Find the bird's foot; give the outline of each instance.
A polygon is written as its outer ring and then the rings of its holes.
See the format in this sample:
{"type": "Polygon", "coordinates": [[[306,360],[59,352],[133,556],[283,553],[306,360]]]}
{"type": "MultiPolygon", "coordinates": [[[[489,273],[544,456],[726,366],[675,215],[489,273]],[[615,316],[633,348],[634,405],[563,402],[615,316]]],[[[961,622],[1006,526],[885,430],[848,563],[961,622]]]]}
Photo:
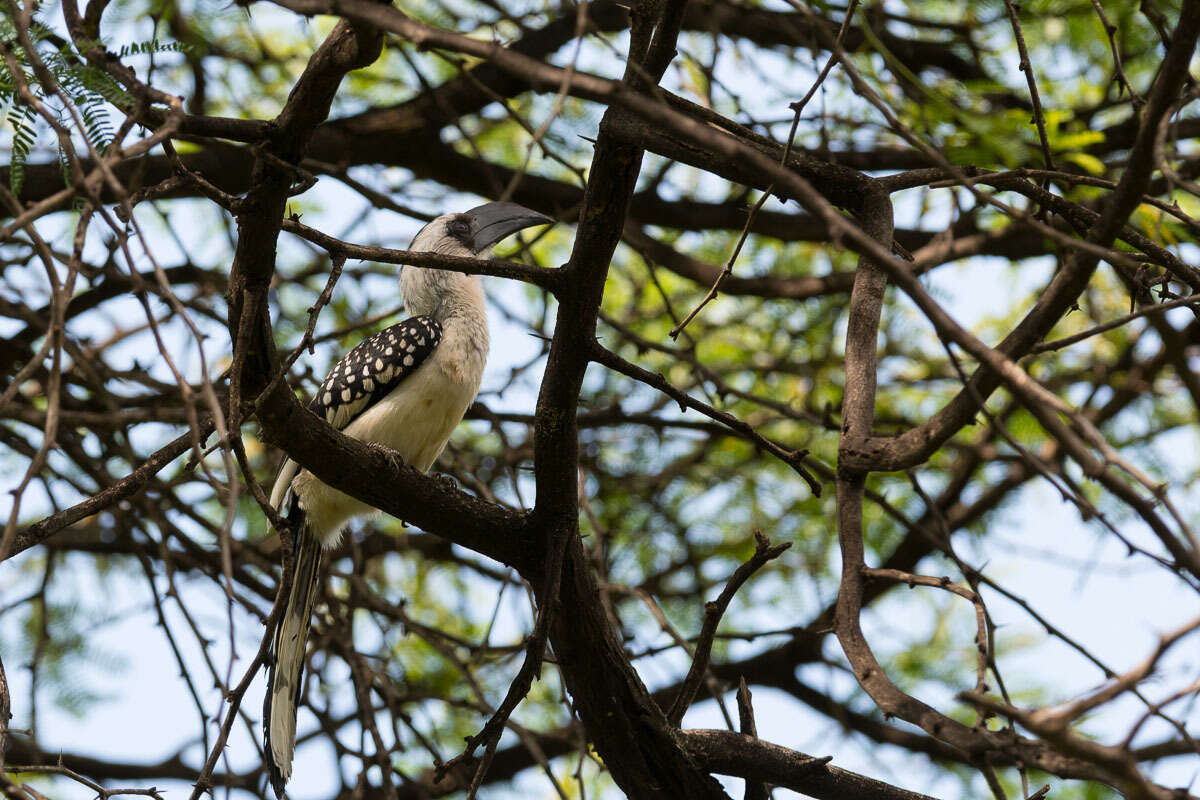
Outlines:
{"type": "Polygon", "coordinates": [[[405,462],[397,451],[387,446],[377,442],[366,442],[367,447],[380,453],[384,456],[392,467],[398,470],[403,467],[405,462]]]}
{"type": "Polygon", "coordinates": [[[442,487],[448,489],[458,489],[458,483],[454,477],[445,473],[438,473],[435,478],[442,487]]]}

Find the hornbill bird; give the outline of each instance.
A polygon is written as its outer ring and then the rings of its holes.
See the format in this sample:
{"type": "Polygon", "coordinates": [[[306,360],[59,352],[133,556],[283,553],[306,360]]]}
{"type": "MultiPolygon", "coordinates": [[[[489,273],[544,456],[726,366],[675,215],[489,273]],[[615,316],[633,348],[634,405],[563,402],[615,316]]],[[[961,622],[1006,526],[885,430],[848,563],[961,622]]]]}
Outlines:
{"type": "MultiPolygon", "coordinates": [[[[489,346],[484,297],[479,277],[456,272],[407,266],[400,271],[400,290],[411,317],[360,342],[331,369],[308,408],[348,436],[391,449],[405,463],[424,472],[434,463],[477,393],[489,346]]],[[[295,538],[292,583],[284,610],[274,630],[267,663],[268,679],[264,708],[264,747],[269,778],[279,798],[290,776],[295,743],[295,726],[311,612],[319,581],[322,550],[335,547],[349,519],[375,511],[370,506],[324,484],[291,459],[283,459],[271,494],[271,505],[291,523],[295,538]]],[[[441,215],[427,224],[414,238],[410,250],[479,258],[488,256],[494,244],[520,229],[553,221],[514,203],[487,203],[463,213],[441,215]]]]}

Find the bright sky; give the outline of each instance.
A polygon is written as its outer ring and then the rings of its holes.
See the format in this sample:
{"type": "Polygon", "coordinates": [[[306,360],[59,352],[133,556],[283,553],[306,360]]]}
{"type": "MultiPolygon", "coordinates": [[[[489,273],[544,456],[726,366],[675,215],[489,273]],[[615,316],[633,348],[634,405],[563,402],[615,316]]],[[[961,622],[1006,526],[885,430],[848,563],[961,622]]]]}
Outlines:
{"type": "MultiPolygon", "coordinates": [[[[989,573],[1044,612],[1117,670],[1127,669],[1146,657],[1158,634],[1200,613],[1197,594],[1139,559],[1127,559],[1095,525],[1086,523],[1045,484],[1032,484],[989,525],[989,538],[1005,545],[988,547],[989,573]],[[1089,577],[1079,580],[1078,562],[1089,563],[1089,577]]],[[[105,696],[80,720],[42,704],[43,744],[96,756],[150,762],[171,756],[196,734],[196,712],[149,606],[143,583],[99,585],[82,559],[76,559],[71,574],[76,595],[104,599],[104,607],[121,621],[95,629],[96,650],[123,655],[123,666],[98,662],[78,675],[78,683],[105,696]]],[[[842,737],[836,723],[769,689],[755,692],[760,736],[819,756],[832,755],[838,766],[946,798],[961,796],[962,785],[953,777],[934,779],[924,760],[842,737]]],[[[1018,607],[993,595],[988,598],[1003,641],[1028,643],[1001,662],[1010,687],[1027,685],[1058,687],[1064,700],[1098,683],[1102,676],[1059,641],[1045,637],[1018,607]]],[[[994,280],[995,263],[980,260],[939,270],[927,280],[961,322],[975,327],[1045,281],[1047,266],[1029,265],[1013,286],[994,280]]],[[[933,607],[949,600],[928,596],[915,601],[907,590],[898,590],[865,617],[867,634],[882,656],[917,638],[934,623],[933,607]]],[[[189,207],[174,206],[171,223],[196,261],[222,268],[229,256],[224,237],[189,207]]],[[[306,212],[305,222],[337,235],[364,204],[331,179],[323,179],[309,197],[318,195],[322,208],[306,212]]],[[[336,788],[328,749],[302,747],[290,793],[299,800],[325,799],[336,788]]],[[[492,314],[494,340],[516,342],[494,350],[483,386],[497,387],[507,378],[509,367],[537,352],[534,340],[492,314]]],[[[216,641],[212,654],[220,666],[228,657],[223,606],[209,590],[192,594],[201,622],[216,641]]],[[[1199,443],[1194,429],[1171,436],[1168,463],[1194,472],[1199,443]]],[[[27,671],[6,657],[17,729],[27,722],[27,671]]],[[[255,766],[254,747],[238,725],[227,749],[228,767],[238,771],[255,766]]],[[[1161,764],[1158,780],[1193,787],[1200,768],[1194,760],[1178,759],[1161,764]]],[[[840,696],[852,690],[844,676],[816,664],[803,670],[801,677],[840,696]]],[[[487,797],[548,796],[546,781],[535,770],[509,793],[488,791],[487,797]]],[[[254,619],[238,620],[238,652],[243,659],[256,648],[261,631],[254,619]]],[[[667,679],[679,662],[671,656],[639,666],[651,688],[667,679]]],[[[519,389],[487,401],[496,409],[533,410],[533,394],[519,389]]],[[[1168,675],[1200,671],[1193,642],[1163,666],[1168,675]]],[[[692,708],[684,727],[723,727],[713,702],[692,708]]],[[[1116,731],[1141,712],[1127,703],[1091,729],[1116,731]]],[[[511,592],[504,617],[509,635],[527,615],[522,598],[511,592]]],[[[42,553],[31,552],[0,568],[0,586],[12,585],[17,572],[42,553]]],[[[519,290],[492,278],[489,289],[510,306],[525,302],[519,290]]],[[[612,72],[612,58],[597,50],[586,51],[583,67],[612,72]]],[[[161,261],[170,264],[175,246],[160,232],[149,241],[161,261]]],[[[405,221],[383,243],[402,247],[419,225],[405,221]]],[[[242,706],[257,720],[262,698],[260,677],[242,706]]],[[[308,251],[283,233],[280,263],[308,251]]],[[[12,614],[0,618],[0,641],[17,641],[12,614]]],[[[1196,518],[1200,498],[1194,490],[1175,497],[1196,518]]],[[[81,787],[65,783],[55,789],[63,800],[87,797],[81,787]]],[[[199,670],[199,656],[188,639],[180,640],[190,667],[199,670]]],[[[913,205],[900,201],[897,222],[913,225],[913,205]]],[[[224,348],[224,331],[214,327],[209,360],[224,348]]],[[[973,630],[972,610],[964,605],[953,619],[973,630]]],[[[207,690],[202,703],[210,715],[219,708],[219,697],[207,690]]],[[[951,565],[925,562],[924,572],[953,574],[951,565]]],[[[143,207],[139,216],[149,229],[159,228],[150,209],[143,207]]],[[[168,799],[180,800],[190,786],[170,785],[168,799]]],[[[1139,524],[1123,527],[1130,536],[1150,542],[1139,524]]],[[[193,348],[181,344],[190,371],[197,369],[193,348]]],[[[184,755],[193,764],[204,757],[194,742],[184,755]]],[[[968,537],[961,537],[961,551],[977,564],[968,537]]],[[[255,9],[255,23],[266,25],[273,12],[255,9]]],[[[942,222],[935,213],[920,220],[933,229],[942,222]]],[[[383,214],[376,225],[393,225],[397,218],[383,214]]],[[[841,659],[832,637],[826,654],[841,659]]],[[[746,655],[757,646],[743,645],[732,656],[746,655]]],[[[0,475],[5,483],[16,479],[10,468],[0,475]]],[[[300,721],[301,732],[312,728],[312,717],[300,721]]],[[[363,170],[360,179],[374,180],[373,170],[363,170]]],[[[380,279],[380,297],[391,283],[380,279]]],[[[46,224],[61,230],[62,219],[46,224]]]]}

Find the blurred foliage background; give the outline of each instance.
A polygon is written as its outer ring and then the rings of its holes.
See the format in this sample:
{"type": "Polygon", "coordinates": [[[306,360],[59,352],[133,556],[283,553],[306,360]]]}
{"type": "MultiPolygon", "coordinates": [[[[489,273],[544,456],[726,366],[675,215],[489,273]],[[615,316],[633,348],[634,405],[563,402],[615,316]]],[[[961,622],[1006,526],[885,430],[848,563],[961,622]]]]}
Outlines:
{"type": "MultiPolygon", "coordinates": [[[[771,199],[752,215],[760,191],[651,152],[607,284],[598,339],[606,349],[807,459],[826,489],[818,498],[791,468],[740,433],[618,370],[592,365],[580,400],[582,527],[608,604],[642,680],[668,698],[686,671],[705,605],[753,550],[754,530],[793,546],[737,595],[717,638],[711,676],[684,727],[724,727],[739,676],[754,690],[762,737],[944,799],[984,796],[984,777],[914,727],[885,719],[856,683],[829,628],[839,577],[832,479],[837,460],[847,303],[856,257],[796,205],[771,199]],[[746,229],[746,243],[719,294],[676,338],[670,333],[702,299],[746,229]]],[[[13,694],[11,764],[55,757],[99,781],[186,789],[213,742],[223,692],[258,645],[278,578],[278,541],[235,471],[215,452],[200,463],[180,457],[139,492],[0,564],[0,646],[13,694]],[[221,531],[230,534],[232,567],[223,564],[221,531]]],[[[44,213],[0,242],[0,474],[17,530],[114,484],[201,414],[204,377],[220,392],[231,352],[223,293],[237,230],[232,215],[187,185],[141,197],[125,240],[94,221],[77,242],[82,201],[44,213]],[[41,350],[53,289],[31,228],[61,262],[77,245],[83,254],[56,366],[41,350]],[[61,378],[57,435],[39,466],[53,371],[61,378]]],[[[1131,510],[1085,477],[1027,411],[1001,389],[971,424],[914,471],[871,476],[865,528],[869,563],[963,580],[967,563],[997,625],[995,662],[1014,704],[1029,708],[1066,701],[1148,657],[1159,633],[1197,615],[1197,577],[1177,569],[1131,510]],[[1065,502],[1064,485],[1091,507],[1065,502]]],[[[891,124],[836,66],[798,118],[793,152],[885,177],[931,165],[903,130],[962,167],[1013,171],[1081,208],[1096,208],[1119,176],[1179,3],[1028,0],[1019,9],[1053,162],[1047,169],[1006,4],[980,0],[861,4],[844,40],[850,63],[900,122],[891,124]]],[[[400,790],[462,796],[462,775],[435,786],[431,766],[453,756],[505,693],[532,625],[530,594],[511,571],[386,516],[356,524],[333,560],[315,630],[294,797],[374,797],[381,780],[360,712],[369,697],[400,790]]],[[[430,217],[503,195],[563,221],[503,249],[502,256],[552,268],[566,261],[602,106],[507,81],[476,60],[388,37],[382,57],[347,78],[302,167],[317,179],[288,206],[304,223],[346,241],[401,249],[430,217]]],[[[271,120],[335,20],[302,17],[266,3],[111,1],[104,12],[101,41],[150,86],[182,97],[189,115],[271,120]]],[[[1064,348],[1028,355],[1021,366],[1100,425],[1113,446],[1165,485],[1193,525],[1197,518],[1197,324],[1190,308],[1153,312],[1064,348]]],[[[787,142],[797,102],[831,56],[814,26],[836,34],[845,6],[698,0],[690,4],[665,88],[771,141],[787,142]]],[[[898,240],[943,308],[992,345],[1027,313],[1062,261],[1063,247],[1017,215],[932,178],[893,193],[898,240]]],[[[535,287],[488,278],[493,344],[483,392],[436,468],[476,495],[517,508],[532,506],[532,414],[553,324],[554,298],[535,287]]],[[[1001,728],[955,697],[975,684],[974,609],[947,593],[873,583],[864,623],[880,658],[900,687],[964,722],[1001,728]]],[[[412,18],[617,79],[628,47],[627,17],[616,4],[401,0],[412,18]]],[[[488,797],[619,797],[581,731],[551,667],[515,715],[483,790],[488,797]]],[[[1084,736],[1128,746],[1153,780],[1194,789],[1197,661],[1194,641],[1162,660],[1157,681],[1079,721],[1084,736]],[[1141,717],[1164,699],[1168,719],[1141,717]]],[[[877,434],[895,434],[923,423],[961,389],[960,371],[914,304],[889,292],[881,327],[877,434]]],[[[290,382],[307,398],[336,359],[363,337],[402,318],[394,265],[349,261],[290,382]]],[[[1129,224],[1188,265],[1197,263],[1195,82],[1162,134],[1163,172],[1129,224]]],[[[57,54],[71,104],[45,100],[69,128],[73,103],[90,122],[72,135],[82,153],[145,133],[121,123],[132,104],[100,70],[85,71],[53,1],[38,6],[39,52],[57,54]]],[[[54,133],[14,89],[12,58],[0,78],[11,164],[3,175],[8,220],[63,188],[64,155],[54,133]]],[[[1134,274],[1104,265],[1048,339],[1059,339],[1179,296],[1182,285],[1143,252],[1119,245],[1146,266],[1134,274]]],[[[296,347],[331,267],[325,251],[284,233],[278,252],[273,331],[281,353],[296,347]]],[[[184,134],[174,145],[184,162],[230,194],[245,191],[253,145],[184,134]]],[[[255,685],[212,782],[237,794],[263,795],[255,685]]],[[[1106,786],[998,769],[1010,797],[1052,782],[1051,798],[1112,797],[1106,786]]],[[[159,150],[121,163],[129,190],[155,186],[170,170],[159,150]]],[[[242,431],[257,479],[268,482],[279,457],[248,425],[242,431]]],[[[58,777],[29,777],[48,797],[82,797],[87,791],[58,777]]],[[[1000,201],[1033,212],[1027,196],[999,190],[1000,201]]]]}

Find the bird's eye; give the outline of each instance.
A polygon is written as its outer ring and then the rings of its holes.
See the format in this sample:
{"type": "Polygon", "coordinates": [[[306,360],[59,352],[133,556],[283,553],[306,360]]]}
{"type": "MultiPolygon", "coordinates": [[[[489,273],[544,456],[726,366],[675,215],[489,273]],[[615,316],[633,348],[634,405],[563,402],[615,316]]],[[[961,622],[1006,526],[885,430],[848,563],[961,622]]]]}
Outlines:
{"type": "Polygon", "coordinates": [[[471,220],[465,215],[459,215],[450,221],[447,225],[447,233],[459,241],[465,246],[471,246],[472,242],[472,227],[471,220]]]}

